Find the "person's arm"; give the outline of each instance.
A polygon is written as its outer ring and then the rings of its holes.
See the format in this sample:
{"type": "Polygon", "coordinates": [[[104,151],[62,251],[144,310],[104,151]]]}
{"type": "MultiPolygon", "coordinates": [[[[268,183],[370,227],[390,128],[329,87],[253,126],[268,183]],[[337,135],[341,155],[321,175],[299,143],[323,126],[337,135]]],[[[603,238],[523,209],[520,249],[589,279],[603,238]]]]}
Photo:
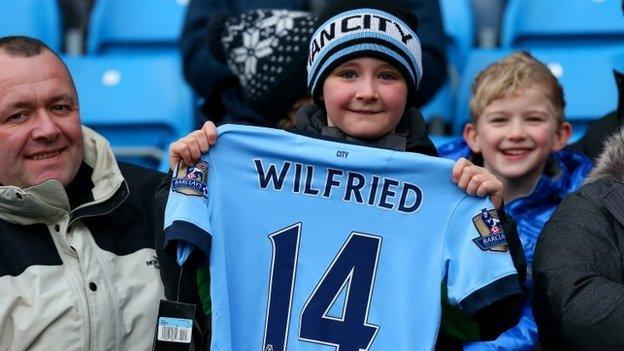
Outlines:
{"type": "Polygon", "coordinates": [[[182,63],[184,76],[197,95],[205,99],[205,105],[212,107],[210,112],[215,114],[207,117],[219,120],[221,112],[220,92],[222,88],[234,83],[236,79],[226,64],[214,57],[210,47],[210,41],[216,39],[210,37],[209,26],[220,17],[228,15],[228,2],[220,0],[191,0],[188,6],[180,39],[180,47],[182,55],[182,63]]]}
{"type": "Polygon", "coordinates": [[[517,324],[511,328],[505,331],[493,341],[479,342],[471,342],[463,345],[464,351],[508,350],[529,351],[534,350],[537,344],[537,330],[531,309],[531,302],[529,297],[526,297],[522,309],[520,318],[517,324]]]}
{"type": "MultiPolygon", "coordinates": [[[[533,305],[535,317],[540,333],[540,340],[546,349],[553,347],[593,350],[603,349],[618,350],[624,349],[624,284],[622,284],[622,260],[620,249],[622,244],[614,231],[614,220],[606,210],[587,198],[574,194],[563,200],[560,207],[545,227],[537,243],[533,268],[534,287],[533,294],[533,305]]],[[[601,194],[601,201],[605,200],[601,194]]]]}
{"type": "Polygon", "coordinates": [[[420,83],[416,100],[416,106],[419,107],[424,105],[430,100],[445,81],[447,74],[447,63],[445,51],[446,41],[443,27],[440,7],[438,1],[432,0],[403,0],[405,6],[413,10],[418,18],[418,23],[417,34],[421,43],[422,51],[423,78],[420,83]]]}

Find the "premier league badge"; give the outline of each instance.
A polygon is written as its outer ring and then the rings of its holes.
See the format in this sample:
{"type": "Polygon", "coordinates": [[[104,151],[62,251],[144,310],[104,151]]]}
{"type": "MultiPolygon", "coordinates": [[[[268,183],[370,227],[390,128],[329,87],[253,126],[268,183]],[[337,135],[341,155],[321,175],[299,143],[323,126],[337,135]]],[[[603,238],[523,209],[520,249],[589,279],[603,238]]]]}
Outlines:
{"type": "Polygon", "coordinates": [[[200,161],[190,166],[186,166],[184,162],[180,162],[177,167],[172,182],[172,190],[179,193],[187,195],[207,197],[207,175],[209,167],[208,163],[204,161],[200,161]]]}
{"type": "Polygon", "coordinates": [[[503,231],[495,209],[488,210],[483,208],[480,213],[472,218],[473,223],[480,235],[480,237],[473,239],[476,245],[483,251],[488,251],[506,252],[508,249],[505,235],[503,231]]]}

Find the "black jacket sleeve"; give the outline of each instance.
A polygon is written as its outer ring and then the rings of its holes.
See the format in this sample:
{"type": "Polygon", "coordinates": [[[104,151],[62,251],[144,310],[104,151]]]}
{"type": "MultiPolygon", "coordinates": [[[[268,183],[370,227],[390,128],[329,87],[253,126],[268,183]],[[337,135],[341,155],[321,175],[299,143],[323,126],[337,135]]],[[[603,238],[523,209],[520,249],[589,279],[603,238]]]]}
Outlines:
{"type": "MultiPolygon", "coordinates": [[[[578,350],[624,350],[624,296],[622,248],[624,244],[622,240],[624,233],[621,222],[616,221],[604,205],[613,193],[597,192],[595,196],[587,197],[587,186],[579,193],[573,194],[563,200],[560,206],[545,227],[537,243],[533,268],[534,290],[533,308],[542,347],[547,350],[573,349],[578,350]]],[[[613,202],[623,211],[624,195],[620,194],[619,199],[613,202]]]]}

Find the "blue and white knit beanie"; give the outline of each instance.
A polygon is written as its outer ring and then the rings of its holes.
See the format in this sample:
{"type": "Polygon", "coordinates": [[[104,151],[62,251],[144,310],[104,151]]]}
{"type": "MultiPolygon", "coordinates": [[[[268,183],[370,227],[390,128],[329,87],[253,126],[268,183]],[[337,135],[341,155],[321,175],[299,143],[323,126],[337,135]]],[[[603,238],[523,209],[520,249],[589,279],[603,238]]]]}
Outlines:
{"type": "Polygon", "coordinates": [[[323,83],[328,74],[337,66],[351,59],[364,56],[378,58],[391,64],[400,70],[407,82],[409,91],[407,105],[413,107],[417,88],[422,77],[421,48],[420,42],[416,34],[417,19],[414,13],[393,0],[347,0],[337,2],[325,9],[317,21],[317,25],[311,38],[307,66],[307,81],[308,89],[317,105],[323,106],[321,99],[323,83]]]}

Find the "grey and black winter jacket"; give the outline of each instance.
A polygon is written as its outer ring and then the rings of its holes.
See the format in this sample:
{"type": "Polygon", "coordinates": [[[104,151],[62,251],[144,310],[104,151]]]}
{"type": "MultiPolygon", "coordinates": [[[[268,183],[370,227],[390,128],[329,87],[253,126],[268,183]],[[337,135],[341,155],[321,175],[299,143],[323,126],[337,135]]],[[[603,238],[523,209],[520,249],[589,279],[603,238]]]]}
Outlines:
{"type": "Polygon", "coordinates": [[[147,350],[151,349],[159,300],[164,296],[154,246],[153,213],[153,195],[163,175],[153,171],[135,166],[117,163],[106,140],[87,128],[83,128],[85,155],[81,168],[72,182],[65,188],[55,179],[24,189],[12,186],[0,186],[0,350],[147,350]]]}
{"type": "Polygon", "coordinates": [[[533,307],[541,344],[545,350],[624,350],[624,151],[624,129],[609,138],[595,168],[582,188],[564,199],[545,227],[537,243],[533,267],[534,289],[533,307]]]}

